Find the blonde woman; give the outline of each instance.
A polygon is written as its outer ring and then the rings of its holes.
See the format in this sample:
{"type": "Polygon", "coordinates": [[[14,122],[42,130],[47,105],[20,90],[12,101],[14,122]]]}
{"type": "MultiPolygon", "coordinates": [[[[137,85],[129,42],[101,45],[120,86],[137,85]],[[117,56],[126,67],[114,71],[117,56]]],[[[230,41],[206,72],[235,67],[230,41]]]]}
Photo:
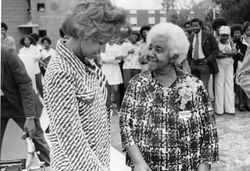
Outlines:
{"type": "Polygon", "coordinates": [[[71,37],[67,40],[59,40],[57,48],[57,55],[50,60],[46,73],[44,81],[45,104],[50,120],[50,140],[52,145],[51,152],[51,170],[60,171],[106,171],[110,170],[110,117],[106,109],[107,91],[106,85],[107,83],[105,76],[94,62],[104,45],[115,35],[126,29],[121,29],[126,23],[126,11],[115,7],[107,0],[94,1],[80,1],[65,17],[61,27],[64,33],[71,37]]]}

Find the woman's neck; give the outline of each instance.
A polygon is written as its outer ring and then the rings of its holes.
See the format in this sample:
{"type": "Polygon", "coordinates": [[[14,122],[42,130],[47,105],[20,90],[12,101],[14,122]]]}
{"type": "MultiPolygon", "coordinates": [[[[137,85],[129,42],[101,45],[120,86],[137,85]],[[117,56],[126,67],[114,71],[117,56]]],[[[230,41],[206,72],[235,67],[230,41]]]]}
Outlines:
{"type": "Polygon", "coordinates": [[[68,48],[72,50],[77,57],[82,58],[83,56],[81,49],[80,39],[71,38],[69,39],[68,39],[66,43],[65,43],[68,48]]]}
{"type": "Polygon", "coordinates": [[[170,87],[172,83],[176,80],[177,76],[176,71],[173,65],[171,65],[173,64],[169,65],[169,67],[168,67],[163,71],[155,72],[153,71],[152,73],[155,78],[162,86],[166,87],[170,87]]]}

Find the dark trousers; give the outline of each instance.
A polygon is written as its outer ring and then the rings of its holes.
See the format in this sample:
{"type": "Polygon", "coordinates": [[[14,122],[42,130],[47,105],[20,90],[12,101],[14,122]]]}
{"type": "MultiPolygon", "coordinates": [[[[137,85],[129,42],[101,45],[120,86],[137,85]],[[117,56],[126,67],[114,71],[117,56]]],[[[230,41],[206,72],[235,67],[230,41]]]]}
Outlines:
{"type": "Polygon", "coordinates": [[[239,108],[250,108],[250,104],[249,103],[250,101],[247,96],[243,89],[238,85],[237,86],[238,93],[239,99],[239,108]]]}
{"type": "Polygon", "coordinates": [[[199,78],[203,83],[208,93],[209,88],[208,90],[208,86],[210,75],[209,67],[207,63],[201,63],[203,62],[197,63],[194,61],[193,60],[190,64],[191,69],[191,73],[195,76],[199,78]]]}
{"type": "MultiPolygon", "coordinates": [[[[34,119],[36,130],[33,140],[35,147],[36,151],[40,151],[39,152],[38,156],[41,161],[45,162],[45,165],[48,166],[50,165],[50,156],[49,158],[50,151],[49,147],[45,139],[43,130],[42,130],[39,119],[34,119]]],[[[26,120],[24,116],[14,116],[10,117],[1,117],[1,132],[0,145],[0,149],[2,146],[2,142],[5,130],[7,125],[10,118],[12,118],[23,131],[24,129],[24,125],[26,120]]]]}
{"type": "Polygon", "coordinates": [[[123,69],[123,80],[124,86],[124,90],[125,92],[129,84],[129,82],[131,79],[132,78],[136,75],[140,73],[142,71],[139,69],[123,69]]]}

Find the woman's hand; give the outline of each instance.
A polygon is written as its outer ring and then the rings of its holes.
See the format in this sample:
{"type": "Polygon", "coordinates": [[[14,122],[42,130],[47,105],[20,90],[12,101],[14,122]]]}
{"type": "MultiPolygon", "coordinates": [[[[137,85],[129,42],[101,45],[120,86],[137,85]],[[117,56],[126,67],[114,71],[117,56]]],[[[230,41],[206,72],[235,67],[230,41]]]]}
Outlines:
{"type": "Polygon", "coordinates": [[[142,163],[135,164],[134,170],[132,171],[152,171],[149,167],[145,162],[140,162],[142,163]]]}

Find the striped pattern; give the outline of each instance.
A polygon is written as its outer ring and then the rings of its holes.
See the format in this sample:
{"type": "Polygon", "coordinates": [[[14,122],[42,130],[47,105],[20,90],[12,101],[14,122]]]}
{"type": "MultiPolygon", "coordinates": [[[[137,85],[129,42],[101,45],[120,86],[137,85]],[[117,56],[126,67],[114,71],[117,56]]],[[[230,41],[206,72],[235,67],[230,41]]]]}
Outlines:
{"type": "Polygon", "coordinates": [[[67,48],[61,40],[57,47],[57,56],[52,58],[49,64],[44,81],[44,93],[45,105],[49,115],[50,121],[50,138],[52,146],[51,149],[51,170],[56,171],[102,171],[110,170],[110,118],[108,115],[105,104],[107,96],[106,80],[100,69],[95,64],[91,64],[95,67],[89,67],[79,60],[70,49],[67,48]]]}

